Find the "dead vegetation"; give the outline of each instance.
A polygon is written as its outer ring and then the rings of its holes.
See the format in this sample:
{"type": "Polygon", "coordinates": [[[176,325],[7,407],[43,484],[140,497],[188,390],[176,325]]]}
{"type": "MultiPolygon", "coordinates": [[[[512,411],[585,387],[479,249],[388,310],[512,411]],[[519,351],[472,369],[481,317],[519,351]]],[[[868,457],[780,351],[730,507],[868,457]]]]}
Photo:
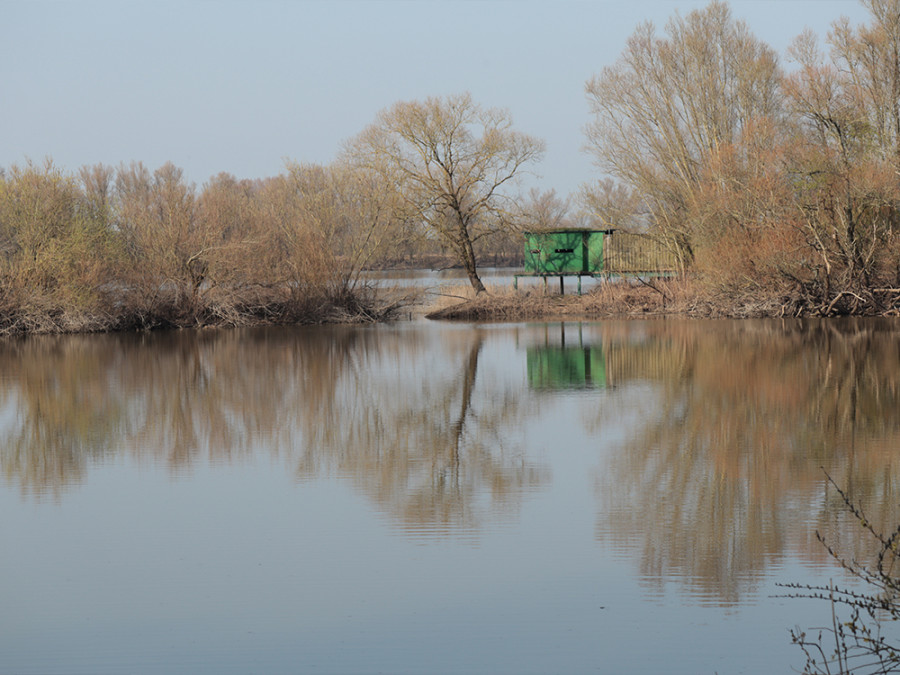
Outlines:
{"type": "Polygon", "coordinates": [[[722,293],[700,280],[689,276],[663,279],[634,279],[605,282],[579,296],[573,293],[563,295],[535,288],[516,292],[511,289],[493,289],[491,293],[469,298],[465,295],[445,294],[429,305],[426,317],[434,319],[463,320],[513,320],[574,317],[585,318],[646,318],[672,316],[699,318],[746,318],[825,317],[846,314],[876,316],[895,316],[899,313],[896,304],[864,304],[857,298],[847,298],[844,306],[835,302],[825,303],[787,293],[761,296],[749,288],[746,292],[722,293]],[[849,305],[851,299],[857,299],[857,304],[849,305]]]}
{"type": "Polygon", "coordinates": [[[727,3],[715,0],[703,8],[675,16],[660,30],[648,23],[638,26],[615,64],[605,67],[586,84],[592,117],[587,130],[589,147],[598,165],[611,179],[588,190],[590,208],[608,226],[648,233],[677,259],[679,271],[690,272],[706,288],[697,294],[693,310],[712,314],[786,316],[885,315],[900,313],[900,194],[896,178],[900,163],[900,109],[896,104],[900,81],[900,1],[866,0],[871,21],[856,27],[843,18],[835,21],[822,46],[810,31],[798,36],[784,56],[792,67],[784,69],[778,54],[735,18],[727,3]]]}
{"type": "Polygon", "coordinates": [[[512,130],[507,111],[483,109],[467,94],[400,103],[386,109],[327,166],[289,163],[281,176],[251,181],[220,173],[198,189],[170,162],[152,172],[139,162],[113,168],[97,164],[69,175],[50,162],[0,168],[0,334],[379,320],[391,316],[401,305],[362,284],[362,272],[390,264],[416,267],[460,265],[476,291],[485,290],[475,264],[521,259],[523,230],[561,227],[618,231],[606,251],[605,271],[625,273],[678,272],[680,281],[650,280],[604,284],[581,297],[495,291],[483,299],[445,298],[430,316],[502,319],[554,316],[657,316],[673,314],[702,317],[900,316],[900,106],[900,0],[865,0],[872,20],[861,27],[837,20],[822,49],[812,34],[799,35],[785,55],[795,65],[785,72],[775,51],[752,34],[723,1],[713,0],[707,7],[673,17],[661,32],[643,23],[627,41],[620,58],[586,83],[592,119],[587,128],[589,149],[606,178],[582,189],[580,214],[568,215],[568,201],[536,190],[529,199],[508,191],[517,176],[543,153],[542,141],[512,130]]]}
{"type": "Polygon", "coordinates": [[[427,316],[433,319],[481,320],[513,320],[547,318],[576,317],[590,318],[616,316],[646,317],[659,316],[683,311],[683,283],[676,281],[658,281],[652,285],[637,283],[605,283],[584,295],[549,293],[541,289],[514,291],[510,289],[489,294],[480,294],[476,297],[431,308],[427,316]]]}
{"type": "Polygon", "coordinates": [[[391,223],[384,220],[389,194],[377,180],[344,167],[289,166],[287,174],[262,181],[239,181],[224,173],[212,179],[199,191],[170,163],[152,172],[138,162],[114,169],[100,165],[70,175],[50,162],[14,166],[0,176],[0,335],[87,332],[265,324],[379,321],[389,318],[409,300],[396,294],[380,293],[362,281],[361,270],[392,234],[391,223]]]}

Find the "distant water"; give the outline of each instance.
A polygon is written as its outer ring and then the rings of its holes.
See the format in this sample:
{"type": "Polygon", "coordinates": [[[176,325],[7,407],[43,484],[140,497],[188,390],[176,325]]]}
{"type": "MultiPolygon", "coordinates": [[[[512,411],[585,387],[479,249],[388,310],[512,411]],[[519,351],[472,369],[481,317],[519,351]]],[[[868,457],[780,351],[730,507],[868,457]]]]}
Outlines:
{"type": "Polygon", "coordinates": [[[780,599],[778,582],[843,579],[814,536],[817,528],[851,557],[865,558],[872,549],[825,484],[824,470],[863,502],[872,521],[891,530],[899,520],[896,450],[900,444],[900,326],[896,321],[645,321],[584,323],[442,324],[422,320],[370,327],[320,327],[56,337],[0,342],[0,673],[786,673],[803,665],[788,629],[830,623],[830,609],[813,601],[780,599]]]}
{"type": "MultiPolygon", "coordinates": [[[[401,287],[412,286],[427,289],[437,293],[456,286],[467,287],[470,283],[464,270],[455,268],[440,271],[424,270],[392,270],[365,272],[366,279],[380,285],[392,285],[401,287]]],[[[479,268],[478,273],[483,282],[488,288],[507,289],[513,288],[516,275],[524,271],[520,268],[479,268]]],[[[538,277],[522,276],[517,281],[519,289],[539,288],[546,283],[553,292],[559,292],[559,277],[551,277],[546,280],[538,277]]],[[[593,288],[602,283],[601,278],[581,277],[582,291],[593,288]]],[[[568,275],[564,280],[563,289],[565,293],[576,292],[578,280],[574,277],[568,275]]]]}

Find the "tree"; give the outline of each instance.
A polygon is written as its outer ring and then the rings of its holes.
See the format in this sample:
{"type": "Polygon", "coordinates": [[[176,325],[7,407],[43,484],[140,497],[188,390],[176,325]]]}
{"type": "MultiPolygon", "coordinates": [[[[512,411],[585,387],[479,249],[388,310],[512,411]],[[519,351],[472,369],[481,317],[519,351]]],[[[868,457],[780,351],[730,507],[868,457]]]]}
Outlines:
{"type": "Polygon", "coordinates": [[[512,129],[512,122],[508,111],[480,107],[466,93],[442,98],[429,98],[424,101],[399,102],[379,113],[375,122],[349,143],[345,151],[350,160],[382,177],[400,193],[402,206],[396,213],[399,218],[417,220],[431,233],[447,245],[464,268],[475,291],[480,294],[486,290],[478,274],[473,243],[509,225],[513,219],[512,198],[505,192],[526,165],[542,156],[545,144],[540,140],[512,129]]]}
{"type": "Polygon", "coordinates": [[[897,104],[900,99],[900,0],[861,0],[873,19],[869,25],[853,28],[845,17],[835,22],[829,35],[829,42],[832,48],[832,59],[840,72],[846,89],[852,94],[882,155],[900,166],[900,108],[897,104]]]}
{"type": "Polygon", "coordinates": [[[131,267],[128,271],[130,290],[135,297],[142,297],[138,305],[157,304],[164,296],[171,307],[199,321],[200,297],[207,281],[209,266],[208,251],[217,243],[214,232],[204,230],[197,216],[197,199],[195,185],[184,178],[183,171],[169,161],[151,173],[141,162],[118,168],[115,184],[115,193],[118,229],[122,236],[131,267]]]}
{"type": "Polygon", "coordinates": [[[733,19],[728,5],[716,0],[705,8],[668,21],[665,37],[658,37],[652,23],[642,24],[629,39],[620,60],[587,82],[586,91],[594,118],[587,129],[588,145],[601,169],[639,194],[649,210],[651,223],[686,264],[694,258],[696,211],[703,207],[700,189],[709,167],[723,150],[742,142],[748,131],[762,119],[780,115],[779,84],[780,73],[774,51],[750,33],[745,23],[733,19]]]}
{"type": "Polygon", "coordinates": [[[105,213],[89,204],[76,179],[59,168],[49,158],[41,166],[28,161],[23,167],[13,165],[4,180],[0,181],[0,284],[5,294],[15,290],[21,293],[20,298],[30,297],[33,305],[58,308],[95,309],[100,295],[98,290],[107,274],[112,236],[105,213]]]}
{"type": "Polygon", "coordinates": [[[568,198],[558,196],[554,189],[543,191],[538,188],[530,188],[526,202],[522,203],[520,217],[524,226],[542,229],[549,229],[562,228],[570,225],[570,203],[568,198]]]}
{"type": "Polygon", "coordinates": [[[828,39],[831,48],[828,57],[819,50],[815,37],[808,31],[795,40],[789,53],[798,66],[784,83],[787,102],[801,129],[794,147],[792,166],[798,211],[803,217],[804,232],[818,258],[817,277],[821,279],[819,296],[830,311],[838,309],[837,302],[848,303],[851,310],[862,306],[883,308],[899,295],[895,288],[882,288],[900,282],[900,259],[897,254],[898,202],[897,181],[900,114],[896,108],[900,92],[900,3],[896,0],[872,0],[865,3],[874,17],[870,25],[852,29],[845,19],[834,24],[828,39]]]}
{"type": "Polygon", "coordinates": [[[405,224],[400,216],[403,211],[396,203],[400,196],[377,174],[344,161],[324,166],[288,162],[286,179],[300,203],[299,221],[315,234],[319,241],[318,246],[329,254],[329,266],[336,275],[335,283],[348,292],[357,286],[362,271],[391,244],[398,247],[407,239],[405,224]]]}
{"type": "Polygon", "coordinates": [[[646,230],[648,213],[639,192],[635,189],[607,177],[590,184],[583,185],[578,194],[577,199],[582,213],[582,217],[604,229],[623,229],[630,232],[646,230]]]}

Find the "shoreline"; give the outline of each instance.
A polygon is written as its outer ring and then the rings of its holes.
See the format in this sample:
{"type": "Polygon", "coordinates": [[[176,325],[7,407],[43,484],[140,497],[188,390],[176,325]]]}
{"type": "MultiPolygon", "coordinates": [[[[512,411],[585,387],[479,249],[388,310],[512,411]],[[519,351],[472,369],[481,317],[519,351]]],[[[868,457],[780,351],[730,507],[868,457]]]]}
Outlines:
{"type": "Polygon", "coordinates": [[[613,293],[606,289],[593,290],[582,295],[570,294],[565,295],[545,293],[539,290],[529,290],[496,294],[484,294],[426,312],[425,317],[432,320],[463,321],[584,319],[588,320],[608,318],[633,319],[647,319],[689,315],[670,306],[662,295],[653,289],[636,287],[627,289],[616,289],[613,293]]]}
{"type": "Polygon", "coordinates": [[[693,281],[678,278],[647,283],[606,283],[581,295],[548,293],[535,289],[515,291],[503,290],[477,296],[470,294],[464,301],[435,307],[425,313],[426,319],[468,321],[556,319],[658,319],[669,318],[724,319],[880,317],[897,318],[900,314],[895,307],[889,306],[883,311],[855,311],[832,302],[825,306],[812,305],[792,296],[761,298],[751,296],[727,298],[710,294],[693,281]]]}
{"type": "Polygon", "coordinates": [[[821,307],[804,305],[793,298],[724,298],[707,295],[698,284],[682,278],[636,283],[605,283],[580,295],[555,293],[536,288],[515,290],[504,286],[489,286],[488,292],[476,296],[468,284],[443,286],[429,298],[425,289],[394,287],[377,289],[365,285],[333,295],[327,293],[300,298],[258,297],[253,301],[210,302],[204,307],[183,307],[173,300],[119,307],[119,313],[62,307],[51,303],[9,306],[0,311],[0,339],[40,335],[87,334],[194,329],[220,329],[262,326],[336,325],[388,323],[410,314],[437,321],[486,321],[638,319],[690,318],[700,319],[817,318],[860,317],[899,317],[900,313],[890,306],[886,311],[822,311],[821,307]]]}

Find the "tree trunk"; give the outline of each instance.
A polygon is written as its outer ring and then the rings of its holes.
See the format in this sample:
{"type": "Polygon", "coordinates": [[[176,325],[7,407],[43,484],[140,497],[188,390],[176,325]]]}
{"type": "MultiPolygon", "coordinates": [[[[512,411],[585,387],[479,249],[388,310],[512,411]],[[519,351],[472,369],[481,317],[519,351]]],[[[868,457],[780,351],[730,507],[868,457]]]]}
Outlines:
{"type": "Polygon", "coordinates": [[[459,472],[460,458],[459,454],[463,431],[471,408],[472,396],[474,389],[478,367],[479,355],[484,341],[479,333],[478,341],[471,348],[466,363],[463,379],[463,387],[461,401],[461,407],[459,416],[452,426],[453,441],[451,449],[451,462],[457,482],[459,472]]]}
{"type": "Polygon", "coordinates": [[[476,261],[471,239],[467,229],[461,221],[459,225],[460,245],[460,250],[462,254],[462,262],[469,280],[477,295],[482,293],[486,293],[486,289],[477,272],[477,268],[476,261]]]}

